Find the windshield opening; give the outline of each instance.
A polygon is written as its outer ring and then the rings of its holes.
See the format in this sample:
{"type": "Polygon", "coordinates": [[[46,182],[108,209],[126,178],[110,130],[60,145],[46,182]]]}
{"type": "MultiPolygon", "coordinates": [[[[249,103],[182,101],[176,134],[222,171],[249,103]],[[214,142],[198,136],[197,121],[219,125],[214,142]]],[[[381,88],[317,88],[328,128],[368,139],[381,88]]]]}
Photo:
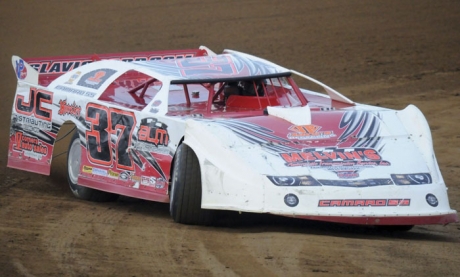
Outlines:
{"type": "Polygon", "coordinates": [[[271,77],[265,78],[237,80],[228,80],[216,82],[205,82],[181,84],[171,84],[168,98],[168,114],[172,115],[188,113],[192,114],[215,113],[225,113],[247,111],[262,111],[269,106],[277,106],[294,107],[301,106],[306,103],[305,99],[301,99],[302,95],[298,90],[294,82],[288,77],[271,77]]]}

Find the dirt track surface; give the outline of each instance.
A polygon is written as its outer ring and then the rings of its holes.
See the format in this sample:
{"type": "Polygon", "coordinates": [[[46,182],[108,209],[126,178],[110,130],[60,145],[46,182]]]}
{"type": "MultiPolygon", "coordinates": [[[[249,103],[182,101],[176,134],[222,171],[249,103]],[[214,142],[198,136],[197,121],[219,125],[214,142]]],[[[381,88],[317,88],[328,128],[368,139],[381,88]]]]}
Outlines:
{"type": "MultiPolygon", "coordinates": [[[[51,176],[41,176],[6,168],[10,115],[16,82],[10,56],[30,57],[190,48],[205,45],[218,52],[226,48],[238,50],[260,56],[310,75],[337,89],[355,101],[398,109],[414,103],[422,110],[430,124],[438,161],[449,191],[451,207],[460,211],[460,4],[458,0],[349,1],[238,1],[160,1],[117,1],[3,1],[0,5],[0,65],[3,120],[0,129],[0,276],[308,276],[460,276],[460,225],[436,226],[417,226],[408,233],[394,233],[353,226],[294,220],[269,216],[245,215],[228,219],[216,227],[187,226],[173,223],[169,216],[168,205],[150,202],[121,200],[114,203],[90,203],[75,199],[68,188],[65,175],[65,155],[54,158],[51,176]]],[[[65,151],[68,143],[63,140],[55,154],[65,151]]]]}

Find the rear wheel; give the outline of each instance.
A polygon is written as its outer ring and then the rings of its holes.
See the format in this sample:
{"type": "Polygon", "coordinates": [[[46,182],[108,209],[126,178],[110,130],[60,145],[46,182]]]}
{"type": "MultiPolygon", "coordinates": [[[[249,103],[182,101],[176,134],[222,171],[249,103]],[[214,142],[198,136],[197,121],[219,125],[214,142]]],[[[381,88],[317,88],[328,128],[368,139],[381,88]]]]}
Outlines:
{"type": "Polygon", "coordinates": [[[78,185],[77,180],[80,172],[81,158],[81,145],[78,133],[76,130],[70,142],[67,159],[67,174],[69,186],[72,192],[77,198],[90,201],[100,202],[113,201],[117,199],[118,195],[82,186],[78,185]]]}
{"type": "Polygon", "coordinates": [[[215,211],[211,210],[201,209],[202,191],[200,165],[197,157],[191,148],[185,144],[181,144],[177,150],[173,168],[171,193],[170,202],[170,213],[174,221],[179,223],[197,225],[209,225],[213,222],[215,211]]]}

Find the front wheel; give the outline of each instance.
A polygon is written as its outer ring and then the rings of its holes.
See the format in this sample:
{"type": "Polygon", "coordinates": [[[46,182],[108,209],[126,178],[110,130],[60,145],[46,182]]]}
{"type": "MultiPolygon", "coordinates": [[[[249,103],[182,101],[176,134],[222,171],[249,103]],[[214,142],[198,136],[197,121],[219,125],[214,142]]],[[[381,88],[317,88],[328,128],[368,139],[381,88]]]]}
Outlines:
{"type": "Polygon", "coordinates": [[[113,201],[117,199],[118,195],[82,186],[78,185],[77,180],[80,172],[81,162],[81,145],[78,133],[78,131],[75,131],[74,135],[73,135],[69,145],[67,160],[67,174],[69,186],[72,192],[77,198],[90,201],[100,202],[113,201]]]}
{"type": "Polygon", "coordinates": [[[202,194],[201,177],[200,165],[197,157],[191,148],[185,144],[181,144],[177,149],[172,176],[172,184],[170,202],[170,213],[174,221],[179,223],[195,225],[211,225],[216,211],[203,209],[201,207],[202,194]]]}

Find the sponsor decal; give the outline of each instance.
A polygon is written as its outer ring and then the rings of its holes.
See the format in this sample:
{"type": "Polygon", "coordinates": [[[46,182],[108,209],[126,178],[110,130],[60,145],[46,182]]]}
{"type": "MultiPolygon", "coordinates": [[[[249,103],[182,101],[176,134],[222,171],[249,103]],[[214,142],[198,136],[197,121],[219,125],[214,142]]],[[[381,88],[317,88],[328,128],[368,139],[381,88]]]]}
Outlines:
{"type": "Polygon", "coordinates": [[[141,184],[147,186],[150,184],[149,181],[149,177],[145,176],[141,176],[141,184]]]}
{"type": "Polygon", "coordinates": [[[70,93],[75,94],[82,96],[93,97],[97,94],[96,93],[72,88],[65,86],[59,85],[55,87],[55,89],[70,93]]]}
{"type": "Polygon", "coordinates": [[[166,155],[170,154],[170,150],[166,147],[160,146],[161,147],[156,146],[153,144],[145,142],[138,141],[133,143],[133,148],[138,151],[143,151],[156,153],[166,155]]]}
{"type": "Polygon", "coordinates": [[[116,73],[116,70],[105,68],[101,69],[94,70],[83,75],[78,82],[77,85],[94,89],[99,89],[103,83],[115,73],[116,73]]]}
{"type": "Polygon", "coordinates": [[[411,199],[332,199],[330,200],[319,200],[318,207],[382,207],[403,206],[410,206],[411,199]]]}
{"type": "MultiPolygon", "coordinates": [[[[64,61],[46,61],[34,62],[30,63],[30,66],[37,70],[41,74],[61,74],[77,68],[83,65],[93,62],[93,60],[89,59],[82,59],[84,60],[64,61]]],[[[140,61],[159,60],[179,59],[193,57],[195,54],[179,54],[177,55],[166,55],[164,56],[160,55],[156,55],[140,57],[113,58],[107,58],[113,60],[120,60],[126,62],[140,61]]],[[[105,58],[101,60],[106,60],[105,58]]]]}
{"type": "Polygon", "coordinates": [[[87,64],[92,62],[92,60],[81,60],[79,61],[53,61],[55,62],[46,61],[30,63],[30,66],[37,70],[40,74],[61,74],[69,71],[79,67],[79,66],[87,64]]]}
{"type": "Polygon", "coordinates": [[[297,196],[294,194],[290,194],[292,193],[285,195],[284,200],[285,204],[290,207],[294,207],[298,205],[299,204],[299,200],[297,196]]]}
{"type": "Polygon", "coordinates": [[[81,71],[78,71],[74,73],[69,79],[69,80],[64,83],[66,84],[73,84],[74,81],[81,75],[81,71]]]}
{"type": "Polygon", "coordinates": [[[15,62],[15,69],[17,77],[18,78],[21,80],[25,79],[27,76],[27,70],[24,63],[24,60],[20,59],[15,62]]]}
{"type": "Polygon", "coordinates": [[[378,166],[389,166],[390,162],[383,160],[377,150],[370,148],[334,148],[305,148],[300,152],[288,152],[280,153],[281,158],[286,162],[285,165],[290,167],[299,166],[307,166],[313,168],[318,168],[328,170],[336,173],[339,178],[354,178],[359,177],[358,171],[367,168],[378,166]]]}
{"type": "Polygon", "coordinates": [[[92,174],[92,169],[94,169],[90,166],[84,165],[82,169],[83,174],[84,173],[87,173],[92,174]]]}
{"type": "Polygon", "coordinates": [[[140,182],[141,181],[141,177],[139,176],[133,175],[132,177],[131,175],[131,180],[136,182],[140,182]]]}
{"type": "Polygon", "coordinates": [[[77,105],[76,104],[74,100],[73,104],[67,104],[67,100],[60,100],[59,103],[59,109],[58,114],[63,116],[66,115],[70,115],[76,118],[77,118],[80,116],[81,110],[81,106],[77,105]]]}
{"type": "Polygon", "coordinates": [[[35,118],[47,121],[51,121],[52,114],[52,110],[45,107],[45,104],[52,105],[53,97],[53,93],[48,91],[43,90],[31,87],[29,91],[28,101],[25,101],[25,97],[21,95],[17,95],[15,100],[14,107],[16,112],[28,116],[34,116],[35,118]]]}
{"type": "Polygon", "coordinates": [[[121,59],[121,61],[129,62],[138,61],[143,61],[162,60],[167,60],[176,59],[189,58],[194,57],[194,54],[180,54],[176,55],[165,55],[163,56],[159,55],[155,55],[147,57],[125,58],[121,59]]]}
{"type": "Polygon", "coordinates": [[[154,187],[157,189],[161,189],[165,187],[166,186],[166,182],[165,179],[161,178],[157,178],[152,176],[141,176],[141,184],[145,186],[154,187]]]}
{"type": "Polygon", "coordinates": [[[327,139],[332,137],[336,137],[336,136],[333,131],[320,131],[321,127],[322,126],[312,125],[293,125],[289,127],[289,131],[290,130],[294,132],[288,133],[287,137],[290,139],[302,140],[319,139],[327,139]]]}
{"type": "Polygon", "coordinates": [[[92,170],[92,174],[102,176],[107,176],[107,170],[103,169],[97,168],[94,167],[92,170]]]}
{"type": "Polygon", "coordinates": [[[166,185],[166,180],[162,178],[157,178],[155,185],[155,188],[160,189],[164,188],[166,185]]]}
{"type": "Polygon", "coordinates": [[[131,179],[131,175],[130,172],[126,171],[124,171],[119,174],[119,179],[123,181],[129,181],[131,179]]]}
{"type": "MultiPolygon", "coordinates": [[[[147,186],[152,186],[152,187],[156,185],[157,183],[157,178],[152,176],[141,176],[141,184],[147,186]]],[[[158,178],[159,181],[163,180],[161,179],[163,178],[158,178]]]]}
{"type": "Polygon", "coordinates": [[[358,178],[359,176],[358,170],[351,170],[349,171],[343,170],[341,171],[335,171],[338,177],[344,179],[358,178]]]}
{"type": "Polygon", "coordinates": [[[107,175],[107,176],[111,178],[118,179],[119,177],[119,173],[116,172],[109,169],[107,175]]]}
{"type": "Polygon", "coordinates": [[[154,118],[145,118],[141,120],[141,121],[137,135],[139,141],[146,142],[155,145],[156,147],[161,146],[167,146],[169,141],[169,135],[167,131],[167,125],[158,121],[154,118]]]}
{"type": "Polygon", "coordinates": [[[52,129],[52,123],[48,121],[42,120],[32,117],[30,117],[18,114],[19,115],[13,115],[13,125],[20,125],[22,126],[24,130],[28,131],[39,132],[40,130],[51,131],[52,129]]]}
{"type": "Polygon", "coordinates": [[[42,143],[42,141],[35,137],[29,136],[21,132],[16,132],[14,140],[15,142],[13,149],[17,151],[22,151],[25,156],[37,159],[37,161],[48,154],[48,147],[42,143]]]}

